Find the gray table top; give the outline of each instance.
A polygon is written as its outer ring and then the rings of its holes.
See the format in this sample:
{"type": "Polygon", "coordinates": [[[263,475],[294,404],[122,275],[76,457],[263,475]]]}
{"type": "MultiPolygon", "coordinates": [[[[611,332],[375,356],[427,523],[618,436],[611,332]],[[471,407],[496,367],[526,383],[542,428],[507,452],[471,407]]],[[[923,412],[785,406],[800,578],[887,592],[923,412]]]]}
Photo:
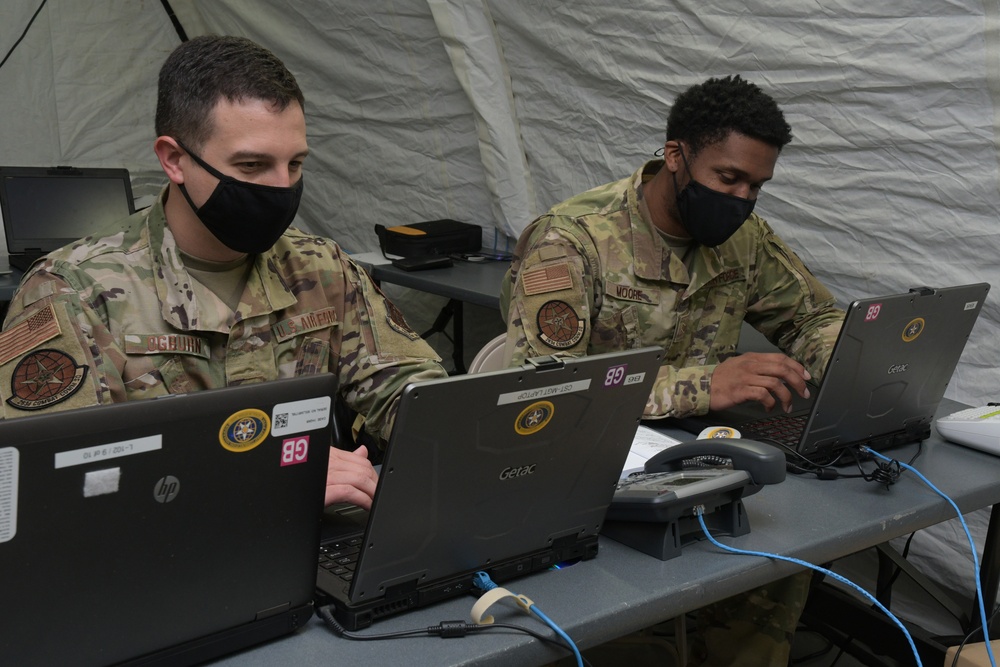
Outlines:
{"type": "Polygon", "coordinates": [[[12,299],[20,281],[22,274],[20,271],[15,269],[8,273],[0,275],[0,302],[8,302],[12,299]]]}
{"type": "Polygon", "coordinates": [[[415,271],[406,271],[395,267],[377,253],[367,253],[351,257],[367,268],[374,281],[391,283],[490,308],[499,309],[499,295],[501,282],[510,263],[496,261],[470,262],[456,260],[452,267],[415,271]]]}
{"type": "MultiPolygon", "coordinates": [[[[598,557],[561,570],[542,572],[508,583],[506,588],[529,597],[582,647],[592,646],[794,572],[800,567],[790,563],[726,553],[704,540],[685,546],[680,557],[663,562],[603,537],[598,557]]],[[[744,501],[752,532],[739,538],[720,537],[721,542],[744,549],[773,552],[822,564],[955,516],[949,504],[909,471],[890,489],[855,478],[824,482],[811,477],[791,476],[780,484],[768,486],[744,501]]],[[[420,638],[374,642],[349,641],[332,635],[315,616],[304,629],[293,635],[218,661],[219,665],[327,664],[332,660],[370,664],[507,665],[543,664],[561,656],[560,652],[526,636],[504,632],[479,634],[461,639],[420,638]]],[[[1000,501],[1000,458],[942,441],[934,431],[914,465],[966,512],[1000,501]]],[[[468,620],[473,598],[456,599],[380,622],[366,632],[381,633],[431,626],[446,620],[468,620]]],[[[515,622],[546,633],[543,624],[502,603],[490,609],[499,622],[515,622]]],[[[913,456],[916,444],[890,452],[905,463],[913,456]]],[[[965,406],[946,400],[938,411],[941,416],[965,406]]]]}

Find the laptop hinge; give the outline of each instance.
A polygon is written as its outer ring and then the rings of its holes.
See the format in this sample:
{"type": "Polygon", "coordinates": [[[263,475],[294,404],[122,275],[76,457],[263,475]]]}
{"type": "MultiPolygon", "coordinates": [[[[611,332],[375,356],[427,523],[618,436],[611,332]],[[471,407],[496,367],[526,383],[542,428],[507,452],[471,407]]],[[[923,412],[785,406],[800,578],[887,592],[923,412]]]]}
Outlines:
{"type": "Polygon", "coordinates": [[[530,358],[526,360],[526,364],[534,366],[538,371],[545,371],[561,369],[565,366],[565,362],[551,355],[546,355],[540,357],[530,358]]]}

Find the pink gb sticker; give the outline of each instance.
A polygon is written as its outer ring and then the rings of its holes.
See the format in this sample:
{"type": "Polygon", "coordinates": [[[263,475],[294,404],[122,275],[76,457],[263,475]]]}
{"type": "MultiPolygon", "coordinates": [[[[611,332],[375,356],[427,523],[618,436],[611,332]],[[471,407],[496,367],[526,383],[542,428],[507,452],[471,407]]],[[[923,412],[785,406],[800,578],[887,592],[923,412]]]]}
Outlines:
{"type": "Polygon", "coordinates": [[[604,387],[609,387],[620,386],[624,382],[627,368],[627,364],[613,366],[608,368],[604,382],[604,387]]]}
{"type": "Polygon", "coordinates": [[[307,461],[309,445],[309,435],[284,439],[282,443],[281,456],[281,467],[285,466],[297,464],[307,461]]]}
{"type": "Polygon", "coordinates": [[[870,305],[865,316],[865,322],[873,321],[877,318],[880,312],[881,308],[881,303],[870,305]]]}

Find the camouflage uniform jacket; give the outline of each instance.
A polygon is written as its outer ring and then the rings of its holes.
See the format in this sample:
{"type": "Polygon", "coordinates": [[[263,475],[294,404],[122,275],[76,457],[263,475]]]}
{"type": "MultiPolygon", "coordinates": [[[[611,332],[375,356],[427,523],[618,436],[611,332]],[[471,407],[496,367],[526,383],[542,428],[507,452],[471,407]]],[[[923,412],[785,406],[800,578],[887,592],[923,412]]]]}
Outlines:
{"type": "Polygon", "coordinates": [[[367,432],[385,440],[390,432],[396,397],[407,382],[445,376],[435,352],[407,326],[401,314],[380,292],[367,275],[330,240],[289,229],[270,250],[255,257],[236,313],[188,274],[164,217],[165,190],[154,206],[96,234],[51,253],[28,271],[11,303],[0,342],[0,409],[6,418],[48,411],[160,396],[327,371],[339,374],[340,392],[349,406],[367,418],[367,432]]]}
{"type": "Polygon", "coordinates": [[[665,358],[645,412],[648,417],[683,416],[708,412],[710,380],[716,364],[735,354],[744,319],[782,350],[805,365],[816,379],[821,377],[844,315],[830,294],[761,218],[752,214],[732,238],[716,248],[694,247],[690,272],[652,226],[645,203],[641,201],[643,177],[657,172],[663,161],[651,161],[628,178],[590,190],[559,204],[525,228],[515,249],[513,263],[502,286],[501,307],[508,320],[507,356],[515,365],[530,357],[548,354],[584,355],[654,345],[665,349],[665,358]]]}

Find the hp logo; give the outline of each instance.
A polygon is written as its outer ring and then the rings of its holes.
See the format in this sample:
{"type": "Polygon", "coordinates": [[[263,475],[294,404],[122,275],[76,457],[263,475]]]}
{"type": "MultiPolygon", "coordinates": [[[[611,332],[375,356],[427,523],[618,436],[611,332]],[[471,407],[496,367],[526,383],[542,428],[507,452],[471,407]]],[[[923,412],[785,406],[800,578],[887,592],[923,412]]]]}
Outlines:
{"type": "Polygon", "coordinates": [[[160,479],[154,487],[154,497],[157,502],[162,503],[166,503],[175,499],[179,492],[180,488],[180,483],[178,479],[171,474],[160,479]]]}

